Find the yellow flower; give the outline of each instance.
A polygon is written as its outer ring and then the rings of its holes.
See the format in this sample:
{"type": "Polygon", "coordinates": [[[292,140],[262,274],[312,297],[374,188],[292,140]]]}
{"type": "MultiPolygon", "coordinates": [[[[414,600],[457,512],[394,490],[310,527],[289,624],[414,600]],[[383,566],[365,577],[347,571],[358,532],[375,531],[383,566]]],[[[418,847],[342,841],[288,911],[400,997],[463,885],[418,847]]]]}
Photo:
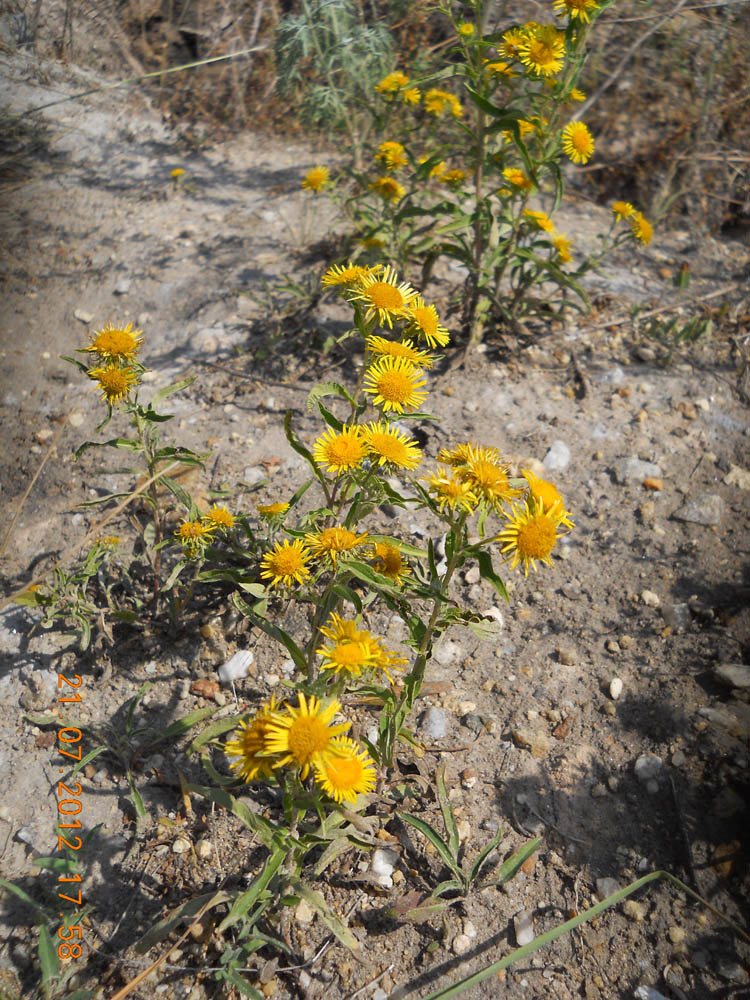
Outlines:
{"type": "Polygon", "coordinates": [[[422,459],[422,454],[415,441],[409,438],[403,430],[387,423],[380,421],[371,423],[365,427],[365,444],[372,459],[376,456],[375,463],[381,466],[388,463],[397,468],[411,470],[417,467],[422,459]]]}
{"type": "Polygon", "coordinates": [[[142,331],[132,329],[132,322],[123,328],[115,327],[110,323],[100,331],[93,334],[91,344],[84,350],[98,354],[100,358],[111,362],[118,361],[134,361],[142,343],[142,331]]]}
{"type": "Polygon", "coordinates": [[[314,764],[315,781],[329,797],[340,803],[347,801],[356,805],[358,794],[365,794],[374,789],[376,782],[376,773],[374,763],[365,750],[352,740],[345,737],[339,737],[332,741],[324,758],[314,764]]]}
{"type": "Polygon", "coordinates": [[[522,213],[540,229],[548,233],[554,232],[554,225],[552,221],[545,212],[526,209],[522,213]]]}
{"type": "Polygon", "coordinates": [[[225,506],[214,504],[203,517],[203,520],[214,528],[225,530],[230,530],[234,525],[234,517],[225,506]]]}
{"type": "Polygon", "coordinates": [[[575,121],[566,125],[562,132],[562,144],[564,152],[574,163],[585,164],[591,157],[595,148],[595,143],[588,128],[583,122],[575,121]]]}
{"type": "Polygon", "coordinates": [[[362,276],[357,288],[351,291],[351,300],[360,302],[366,306],[366,321],[376,317],[379,324],[391,328],[393,319],[401,318],[406,308],[410,305],[417,295],[416,291],[406,282],[399,283],[397,273],[389,266],[380,271],[362,276]]]}
{"type": "Polygon", "coordinates": [[[403,577],[409,574],[411,570],[398,548],[388,543],[379,542],[374,545],[374,555],[375,559],[374,568],[380,574],[387,577],[397,584],[401,583],[403,577]]]}
{"type": "Polygon", "coordinates": [[[404,103],[414,106],[418,105],[421,99],[421,90],[417,87],[409,87],[402,91],[401,96],[404,103]]]}
{"type": "Polygon", "coordinates": [[[130,367],[123,367],[113,364],[89,369],[87,374],[92,379],[98,382],[102,395],[103,400],[110,406],[114,405],[126,397],[132,388],[138,383],[139,375],[137,371],[130,367]]]}
{"type": "Polygon", "coordinates": [[[505,168],[503,171],[503,176],[513,187],[525,190],[530,190],[533,186],[531,181],[522,170],[515,168],[505,168]]]}
{"type": "MultiPolygon", "coordinates": [[[[454,469],[459,468],[466,465],[476,450],[478,446],[470,443],[456,445],[453,449],[442,448],[438,454],[438,462],[445,464],[454,469]]],[[[495,449],[484,449],[486,457],[497,459],[499,456],[495,449]]]]}
{"type": "Polygon", "coordinates": [[[405,196],[406,190],[403,186],[393,178],[386,176],[382,176],[369,184],[369,189],[372,190],[382,197],[384,201],[398,201],[405,196]]]}
{"type": "Polygon", "coordinates": [[[363,390],[373,396],[372,404],[382,407],[385,413],[391,411],[402,413],[407,410],[415,410],[423,403],[428,393],[422,389],[426,382],[421,371],[404,358],[395,358],[388,356],[383,356],[366,370],[363,381],[363,390]]]}
{"type": "Polygon", "coordinates": [[[432,368],[435,359],[427,353],[414,348],[412,340],[398,341],[392,341],[376,335],[369,335],[366,341],[367,348],[374,354],[405,358],[418,368],[432,368]]]}
{"type": "Polygon", "coordinates": [[[177,167],[173,169],[170,173],[170,177],[174,180],[178,179],[185,174],[185,169],[177,167]]]}
{"type": "Polygon", "coordinates": [[[520,563],[524,564],[525,575],[528,576],[529,568],[536,570],[536,560],[552,566],[551,553],[557,541],[558,529],[565,515],[564,509],[557,507],[546,510],[543,504],[532,498],[526,506],[513,511],[506,526],[498,535],[496,539],[501,545],[501,552],[514,570],[520,563]]]}
{"type": "Polygon", "coordinates": [[[502,35],[501,53],[511,59],[520,60],[520,49],[525,40],[525,32],[520,29],[510,29],[502,35]]]}
{"type": "Polygon", "coordinates": [[[475,496],[498,511],[503,502],[516,498],[522,494],[522,490],[511,487],[508,477],[508,466],[497,461],[495,449],[484,449],[480,448],[472,451],[465,466],[459,468],[457,473],[459,478],[468,485],[475,496]]]}
{"type": "Polygon", "coordinates": [[[632,218],[637,213],[634,207],[630,202],[622,201],[615,201],[612,205],[612,210],[615,216],[615,222],[619,222],[623,220],[632,218]]]}
{"type": "Polygon", "coordinates": [[[276,517],[286,513],[289,510],[290,504],[286,502],[282,502],[278,501],[267,505],[258,505],[258,510],[261,515],[268,518],[276,517]]]}
{"type": "Polygon", "coordinates": [[[326,271],[321,280],[321,283],[324,288],[336,286],[352,285],[357,283],[362,277],[373,272],[375,269],[349,263],[346,265],[334,265],[326,271]]]}
{"type": "Polygon", "coordinates": [[[464,482],[452,471],[438,469],[437,473],[425,478],[430,493],[434,494],[440,513],[444,512],[446,508],[453,512],[457,509],[470,513],[475,509],[479,501],[468,482],[464,482]]]}
{"type": "Polygon", "coordinates": [[[522,475],[529,485],[529,491],[527,499],[527,506],[532,502],[548,511],[552,509],[562,510],[564,514],[560,522],[569,528],[573,528],[574,524],[570,519],[569,513],[564,510],[564,501],[562,496],[553,484],[543,479],[537,477],[529,470],[522,470],[522,475]]]}
{"type": "Polygon", "coordinates": [[[572,100],[578,102],[584,102],[586,99],[586,93],[575,87],[569,92],[568,97],[572,100]]]}
{"type": "Polygon", "coordinates": [[[404,146],[400,143],[395,141],[387,141],[380,144],[374,156],[375,160],[385,164],[388,169],[394,170],[406,165],[408,162],[404,146]]]}
{"type": "MultiPolygon", "coordinates": [[[[430,170],[427,178],[435,178],[438,180],[442,180],[447,168],[445,161],[438,161],[430,170]]],[[[419,162],[425,162],[429,157],[425,157],[419,162]]]]}
{"type": "Polygon", "coordinates": [[[337,475],[356,468],[360,466],[367,453],[361,427],[355,426],[344,426],[340,433],[329,427],[322,436],[317,439],[313,448],[313,457],[318,464],[326,466],[337,475]]]}
{"type": "Polygon", "coordinates": [[[592,0],[553,0],[553,7],[557,14],[562,16],[568,15],[572,21],[577,18],[580,22],[585,23],[589,21],[589,12],[595,10],[599,10],[599,4],[592,0]]]}
{"type": "Polygon", "coordinates": [[[293,765],[300,769],[300,777],[304,780],[315,763],[323,764],[330,750],[332,741],[350,727],[350,722],[331,726],[330,722],[341,708],[341,704],[336,698],[323,709],[320,701],[312,695],[307,702],[304,694],[298,692],[298,708],[285,705],[281,711],[272,712],[268,717],[264,739],[266,753],[284,755],[276,761],[275,766],[293,765]]]}
{"type": "Polygon", "coordinates": [[[295,582],[300,584],[310,577],[310,571],[306,564],[311,560],[311,555],[307,547],[302,540],[296,539],[291,543],[286,539],[282,542],[277,542],[274,549],[264,554],[261,560],[261,579],[270,580],[270,587],[283,586],[290,586],[295,582]]]}
{"type": "Polygon", "coordinates": [[[360,677],[363,671],[374,665],[375,652],[370,643],[363,641],[356,637],[348,638],[341,639],[332,646],[324,646],[316,650],[316,654],[321,657],[323,661],[320,666],[320,670],[329,670],[337,675],[342,673],[352,677],[360,677]]]}
{"type": "Polygon", "coordinates": [[[446,185],[453,187],[458,187],[465,179],[467,175],[466,172],[460,169],[451,169],[443,173],[441,179],[446,185]]]}
{"type": "Polygon", "coordinates": [[[269,779],[276,764],[275,760],[267,754],[265,742],[268,731],[268,722],[277,709],[274,697],[269,704],[260,708],[251,722],[242,721],[236,733],[236,738],[225,744],[224,751],[227,755],[238,759],[230,761],[230,767],[238,771],[241,778],[247,783],[258,778],[269,779]]]}
{"type": "Polygon", "coordinates": [[[463,113],[463,109],[459,100],[452,94],[439,88],[432,88],[425,93],[424,100],[425,111],[430,114],[433,114],[439,117],[448,109],[454,117],[461,117],[463,113]]]}
{"type": "MultiPolygon", "coordinates": [[[[407,662],[406,658],[391,650],[385,649],[379,639],[366,630],[358,630],[355,621],[344,619],[333,612],[326,627],[320,627],[321,634],[332,641],[337,652],[333,658],[340,667],[330,665],[325,669],[334,669],[338,672],[355,669],[350,665],[358,664],[357,669],[368,669],[379,670],[387,675],[392,684],[390,669],[397,669],[407,662]],[[360,644],[364,649],[344,649],[350,643],[360,644]]],[[[316,651],[331,660],[332,648],[325,647],[316,651]]]]}
{"type": "Polygon", "coordinates": [[[351,554],[366,543],[367,533],[359,535],[342,526],[333,526],[314,533],[306,533],[305,538],[305,544],[311,549],[311,558],[322,559],[328,559],[335,568],[338,557],[343,554],[351,554]]]}
{"type": "Polygon", "coordinates": [[[180,541],[186,553],[192,556],[199,554],[211,541],[215,526],[203,520],[193,520],[185,519],[175,531],[175,535],[180,541]]]}
{"type": "Polygon", "coordinates": [[[444,347],[450,342],[450,335],[447,329],[440,325],[439,316],[434,305],[427,306],[421,296],[417,296],[409,305],[405,315],[408,321],[408,332],[413,332],[418,336],[422,336],[429,346],[433,348],[437,346],[444,347]]]}
{"type": "Polygon", "coordinates": [[[384,95],[394,93],[407,86],[409,82],[409,78],[401,71],[396,71],[389,74],[374,87],[375,91],[384,95]]]}
{"type": "Polygon", "coordinates": [[[474,35],[476,29],[474,24],[469,22],[465,22],[458,25],[458,32],[463,38],[468,38],[474,35]]]}
{"type": "Polygon", "coordinates": [[[561,263],[569,263],[572,259],[570,252],[571,242],[563,233],[554,237],[552,241],[554,246],[558,253],[561,263]]]}
{"type": "Polygon", "coordinates": [[[565,36],[552,25],[540,25],[525,34],[523,40],[519,46],[519,57],[526,67],[538,75],[547,76],[557,73],[563,67],[565,52],[565,36]]]}
{"type": "Polygon", "coordinates": [[[653,226],[643,215],[640,211],[635,211],[630,220],[631,231],[634,237],[641,243],[646,246],[650,244],[653,236],[653,226]]]}
{"type": "Polygon", "coordinates": [[[508,62],[499,60],[501,61],[487,61],[485,65],[485,69],[488,73],[499,76],[503,76],[511,79],[515,78],[517,74],[513,70],[508,62]]]}
{"type": "Polygon", "coordinates": [[[305,176],[301,184],[302,188],[317,193],[321,191],[325,185],[329,183],[330,177],[330,172],[328,168],[323,166],[316,166],[309,171],[305,176]]]}

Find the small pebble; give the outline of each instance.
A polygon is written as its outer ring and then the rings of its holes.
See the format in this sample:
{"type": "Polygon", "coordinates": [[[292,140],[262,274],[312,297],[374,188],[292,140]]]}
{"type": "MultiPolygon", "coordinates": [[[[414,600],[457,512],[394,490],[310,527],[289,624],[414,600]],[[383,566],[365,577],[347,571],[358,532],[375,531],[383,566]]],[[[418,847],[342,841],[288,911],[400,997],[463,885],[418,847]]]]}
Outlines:
{"type": "Polygon", "coordinates": [[[179,855],[184,854],[190,851],[191,845],[190,841],[183,837],[179,837],[173,842],[172,849],[173,853],[179,855]]]}
{"type": "Polygon", "coordinates": [[[221,682],[227,684],[245,677],[249,674],[251,666],[254,660],[254,654],[248,650],[240,650],[233,655],[228,661],[218,668],[217,674],[221,682]]]}
{"type": "Polygon", "coordinates": [[[422,716],[420,722],[420,727],[422,732],[425,737],[433,740],[443,739],[447,734],[447,720],[445,712],[434,706],[430,706],[422,716]]]}
{"type": "Polygon", "coordinates": [[[680,944],[686,939],[686,932],[682,927],[676,926],[671,926],[668,930],[668,934],[670,941],[674,944],[680,944]]]}
{"type": "Polygon", "coordinates": [[[663,761],[659,756],[652,754],[643,754],[637,758],[634,767],[634,772],[637,779],[643,783],[661,776],[663,769],[663,761]]]}
{"type": "Polygon", "coordinates": [[[604,877],[596,880],[596,892],[599,899],[601,901],[619,890],[622,887],[617,879],[609,877],[604,877]]]}
{"type": "Polygon", "coordinates": [[[376,876],[391,876],[399,857],[399,853],[387,848],[379,848],[373,852],[370,865],[370,869],[376,876]]]}
{"type": "Polygon", "coordinates": [[[520,911],[513,919],[515,937],[517,945],[521,947],[533,941],[534,937],[533,919],[531,911],[526,909],[520,911]]]}
{"type": "Polygon", "coordinates": [[[638,923],[644,921],[646,914],[646,907],[639,901],[632,899],[626,899],[622,905],[623,913],[632,920],[638,923]]]}
{"type": "Polygon", "coordinates": [[[610,681],[609,690],[610,697],[615,701],[619,699],[623,690],[623,682],[620,677],[615,677],[610,681]]]}
{"type": "Polygon", "coordinates": [[[647,589],[642,591],[640,596],[643,603],[650,607],[657,608],[660,606],[661,602],[659,596],[654,591],[647,589]]]}
{"type": "Polygon", "coordinates": [[[608,793],[608,789],[604,784],[600,782],[593,786],[591,793],[592,798],[601,798],[605,797],[608,793]]]}
{"type": "Polygon", "coordinates": [[[468,938],[473,939],[477,937],[477,930],[473,922],[469,919],[465,919],[463,922],[463,932],[468,938]]]}
{"type": "Polygon", "coordinates": [[[477,771],[470,767],[464,770],[461,774],[461,781],[462,787],[468,790],[473,788],[477,784],[478,778],[477,771]]]}
{"type": "Polygon", "coordinates": [[[210,841],[205,839],[200,839],[196,845],[196,852],[198,856],[203,859],[207,859],[212,856],[213,847],[210,841]]]}
{"type": "Polygon", "coordinates": [[[574,651],[568,648],[559,647],[557,650],[557,656],[558,662],[564,665],[573,665],[576,661],[576,659],[574,651]]]}
{"type": "Polygon", "coordinates": [[[298,924],[305,925],[311,924],[315,916],[315,912],[311,905],[306,900],[302,899],[298,904],[295,910],[295,920],[298,924]]]}
{"type": "Polygon", "coordinates": [[[466,934],[462,933],[457,935],[452,942],[452,949],[455,955],[459,955],[464,954],[470,950],[471,946],[471,939],[466,934]]]}
{"type": "Polygon", "coordinates": [[[640,986],[635,990],[633,995],[636,1000],[667,1000],[667,998],[662,994],[653,988],[648,986],[640,986]]]}

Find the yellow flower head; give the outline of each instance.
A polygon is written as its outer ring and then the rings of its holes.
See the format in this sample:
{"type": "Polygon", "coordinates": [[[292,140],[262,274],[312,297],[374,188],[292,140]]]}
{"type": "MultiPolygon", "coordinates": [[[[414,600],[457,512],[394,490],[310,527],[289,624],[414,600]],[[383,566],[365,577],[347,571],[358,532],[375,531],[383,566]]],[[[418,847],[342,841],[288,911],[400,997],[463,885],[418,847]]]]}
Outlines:
{"type": "Polygon", "coordinates": [[[635,211],[630,219],[631,232],[635,239],[644,245],[649,245],[653,237],[653,226],[643,215],[640,211],[635,211]]]}
{"type": "Polygon", "coordinates": [[[305,543],[310,549],[312,558],[329,560],[335,568],[338,558],[343,554],[352,554],[366,543],[367,533],[359,535],[342,526],[333,526],[314,533],[305,534],[305,543]]]}
{"type": "Polygon", "coordinates": [[[170,176],[173,180],[177,180],[185,174],[185,169],[179,167],[174,169],[170,172],[170,176]]]}
{"type": "Polygon", "coordinates": [[[584,102],[586,99],[586,94],[578,88],[575,87],[571,89],[568,95],[569,99],[570,99],[576,102],[584,102]]]}
{"type": "Polygon", "coordinates": [[[615,222],[619,222],[625,219],[629,219],[634,216],[636,211],[633,205],[629,202],[619,200],[612,203],[612,211],[615,217],[615,222]]]}
{"type": "Polygon", "coordinates": [[[428,393],[422,389],[426,382],[421,370],[405,359],[383,356],[366,370],[363,381],[363,390],[373,396],[372,403],[383,408],[384,412],[394,411],[400,413],[410,410],[415,410],[423,403],[428,393]]]}
{"type": "Polygon", "coordinates": [[[463,109],[459,100],[452,94],[439,88],[432,88],[425,93],[424,100],[424,107],[426,112],[439,117],[448,109],[454,117],[458,118],[463,115],[463,109]]]}
{"type": "Polygon", "coordinates": [[[380,325],[392,328],[393,319],[402,318],[406,309],[410,306],[418,293],[406,282],[398,282],[398,276],[391,266],[384,269],[362,277],[357,287],[350,290],[350,300],[362,303],[366,308],[366,322],[375,317],[380,325]]]}
{"type": "Polygon", "coordinates": [[[585,164],[592,157],[595,147],[595,142],[584,122],[575,121],[566,125],[562,132],[562,144],[564,152],[574,163],[585,164]]]}
{"type": "Polygon", "coordinates": [[[561,16],[568,16],[572,20],[577,19],[583,23],[587,23],[590,19],[589,15],[591,11],[599,9],[599,4],[592,0],[553,0],[553,7],[556,13],[561,16]]]}
{"type": "Polygon", "coordinates": [[[337,698],[323,708],[320,701],[312,695],[309,700],[299,691],[297,708],[285,704],[282,710],[273,712],[268,717],[264,739],[266,753],[283,755],[274,763],[276,767],[290,765],[300,769],[300,776],[304,781],[313,765],[322,764],[330,751],[332,741],[350,727],[350,723],[330,725],[331,720],[342,707],[337,698]]]}
{"type": "Polygon", "coordinates": [[[222,505],[214,504],[203,517],[204,522],[208,523],[212,528],[222,530],[230,530],[234,525],[234,518],[227,508],[222,505]]]}
{"type": "Polygon", "coordinates": [[[572,259],[570,252],[571,242],[563,233],[554,237],[552,241],[554,246],[557,251],[561,263],[569,263],[572,259]]]}
{"type": "MultiPolygon", "coordinates": [[[[478,446],[471,443],[465,443],[456,446],[451,449],[442,448],[438,454],[438,462],[445,464],[454,469],[460,468],[466,466],[471,457],[475,454],[478,446]]],[[[494,449],[483,449],[484,457],[496,460],[499,456],[498,452],[494,449]]]]}
{"type": "Polygon", "coordinates": [[[397,92],[409,84],[409,79],[402,71],[396,71],[389,74],[374,87],[375,91],[386,96],[397,92]]]}
{"type": "Polygon", "coordinates": [[[328,184],[330,179],[330,172],[328,168],[323,166],[316,166],[309,171],[305,176],[301,184],[303,189],[310,190],[316,193],[320,192],[324,186],[328,184]]]}
{"type": "Polygon", "coordinates": [[[441,514],[447,509],[452,513],[458,509],[469,513],[473,512],[479,503],[479,499],[471,489],[471,485],[458,477],[454,471],[438,469],[437,473],[424,478],[428,485],[429,492],[433,494],[441,514]]]}
{"type": "Polygon", "coordinates": [[[365,444],[371,459],[379,466],[388,464],[401,469],[412,470],[418,466],[422,459],[422,454],[415,440],[409,438],[403,430],[383,421],[370,423],[365,429],[365,444]]]}
{"type": "Polygon", "coordinates": [[[528,218],[539,229],[549,233],[554,232],[554,224],[545,212],[526,209],[523,212],[524,217],[528,218]]]}
{"type": "Polygon", "coordinates": [[[109,364],[94,368],[88,370],[88,376],[93,380],[97,381],[102,394],[102,399],[110,406],[115,405],[126,397],[130,391],[139,382],[139,375],[137,371],[129,366],[121,367],[115,364],[109,364]]]}
{"type": "Polygon", "coordinates": [[[508,62],[500,60],[494,61],[487,61],[485,65],[485,71],[493,75],[505,77],[509,79],[515,78],[517,74],[513,70],[511,66],[508,62]]]}
{"type": "Polygon", "coordinates": [[[323,646],[315,651],[322,659],[320,670],[330,670],[336,675],[345,674],[351,677],[360,677],[364,671],[373,666],[376,652],[371,643],[357,637],[351,638],[347,637],[339,640],[332,646],[323,646]]]}
{"type": "Polygon", "coordinates": [[[427,306],[421,296],[417,296],[410,304],[404,315],[408,321],[408,332],[423,338],[432,349],[437,346],[444,347],[450,342],[450,335],[447,329],[441,325],[436,307],[432,305],[427,306]]]}
{"type": "Polygon", "coordinates": [[[515,509],[506,526],[498,535],[496,540],[501,544],[501,551],[505,556],[505,561],[510,561],[512,570],[522,562],[526,577],[530,568],[536,570],[536,560],[552,566],[551,553],[557,541],[558,529],[565,515],[564,509],[555,507],[548,510],[542,504],[532,498],[526,506],[515,509]]]}
{"type": "Polygon", "coordinates": [[[467,38],[472,37],[475,33],[476,29],[474,24],[470,22],[463,22],[458,25],[458,32],[462,37],[467,38]]]}
{"type": "MultiPolygon", "coordinates": [[[[446,161],[439,161],[429,170],[428,178],[434,178],[441,181],[447,169],[446,161]]],[[[420,159],[420,163],[424,163],[429,157],[425,156],[420,159]]]]}
{"type": "Polygon", "coordinates": [[[290,543],[286,538],[283,542],[277,542],[274,549],[264,554],[261,560],[261,578],[270,581],[270,587],[285,586],[290,586],[294,583],[301,584],[311,576],[307,564],[311,560],[311,555],[303,540],[297,539],[290,543]]]}
{"type": "Polygon", "coordinates": [[[290,504],[286,502],[282,502],[278,501],[267,505],[258,505],[258,510],[261,516],[271,519],[283,515],[289,510],[290,504]]]}
{"type": "Polygon", "coordinates": [[[526,36],[524,30],[515,28],[517,29],[511,29],[505,32],[502,37],[501,53],[510,59],[520,60],[520,54],[521,46],[524,42],[526,36]]]}
{"type": "Polygon", "coordinates": [[[497,461],[497,450],[478,448],[472,450],[466,465],[457,470],[458,477],[469,486],[473,494],[497,511],[503,502],[514,499],[522,494],[523,490],[511,487],[508,476],[508,466],[497,461]]]}
{"type": "Polygon", "coordinates": [[[192,520],[186,519],[175,529],[175,534],[182,544],[187,555],[194,556],[202,552],[211,541],[213,533],[217,527],[204,520],[192,520]]]}
{"type": "Polygon", "coordinates": [[[397,584],[401,583],[404,576],[408,575],[411,570],[398,548],[388,543],[379,542],[374,545],[374,569],[382,575],[387,577],[397,584]]]}
{"type": "Polygon", "coordinates": [[[418,105],[421,99],[421,90],[417,87],[409,87],[401,91],[401,96],[404,103],[413,106],[418,105]]]}
{"type": "Polygon", "coordinates": [[[358,426],[344,426],[340,433],[330,428],[316,441],[313,450],[313,457],[318,464],[325,466],[337,475],[350,471],[360,466],[367,453],[367,449],[364,442],[362,429],[358,426]]]}
{"type": "Polygon", "coordinates": [[[366,341],[367,348],[374,354],[383,356],[402,357],[409,361],[417,368],[432,368],[435,358],[426,352],[416,349],[411,340],[397,341],[392,341],[376,335],[369,335],[366,341]]]}
{"type": "Polygon", "coordinates": [[[265,742],[268,731],[268,722],[277,709],[274,697],[269,704],[260,708],[251,722],[241,722],[234,739],[225,744],[224,751],[228,756],[238,758],[230,762],[230,767],[238,771],[240,776],[246,783],[260,778],[266,780],[272,777],[275,761],[267,755],[265,742]]]}
{"type": "Polygon", "coordinates": [[[529,470],[522,470],[522,475],[527,481],[529,488],[527,499],[527,505],[531,505],[532,502],[548,511],[554,509],[563,510],[564,514],[560,522],[571,529],[574,525],[570,518],[569,513],[564,511],[564,501],[562,496],[553,484],[543,479],[537,477],[529,470]]]}
{"type": "Polygon", "coordinates": [[[373,273],[376,269],[349,263],[348,265],[334,265],[326,271],[321,280],[323,288],[339,286],[348,286],[357,284],[363,276],[373,273]]]}
{"type": "Polygon", "coordinates": [[[451,187],[458,187],[466,179],[467,175],[465,171],[457,168],[442,172],[441,181],[451,187]]]}
{"type": "Polygon", "coordinates": [[[114,327],[110,322],[105,328],[93,334],[91,344],[84,350],[98,354],[100,359],[111,362],[129,362],[134,360],[142,344],[142,331],[132,329],[133,324],[129,323],[124,328],[114,327]]]}
{"type": "Polygon", "coordinates": [[[382,162],[389,170],[394,170],[406,165],[408,160],[404,146],[400,143],[395,141],[386,141],[380,144],[374,155],[375,160],[382,162]]]}
{"type": "Polygon", "coordinates": [[[385,202],[395,202],[404,197],[406,190],[400,183],[393,178],[387,176],[383,176],[370,183],[369,188],[379,195],[385,202]]]}
{"type": "Polygon", "coordinates": [[[523,40],[519,46],[519,57],[525,66],[536,74],[542,76],[549,76],[557,73],[562,69],[565,55],[565,36],[552,25],[537,25],[531,30],[524,34],[523,40]]]}
{"type": "Polygon", "coordinates": [[[339,737],[332,741],[325,756],[314,764],[315,781],[329,797],[340,803],[347,801],[356,805],[358,795],[367,793],[374,789],[376,782],[376,773],[374,763],[365,750],[348,737],[339,737]]]}
{"type": "Polygon", "coordinates": [[[505,168],[503,171],[503,177],[515,188],[526,190],[530,190],[533,186],[531,181],[522,170],[515,168],[505,168]]]}

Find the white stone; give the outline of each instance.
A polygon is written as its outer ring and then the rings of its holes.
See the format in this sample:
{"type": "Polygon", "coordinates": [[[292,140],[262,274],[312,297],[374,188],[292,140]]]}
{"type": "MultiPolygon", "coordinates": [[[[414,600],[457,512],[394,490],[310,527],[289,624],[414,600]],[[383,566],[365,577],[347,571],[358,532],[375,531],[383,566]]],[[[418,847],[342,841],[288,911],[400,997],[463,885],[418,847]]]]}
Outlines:
{"type": "Polygon", "coordinates": [[[452,944],[452,949],[455,955],[465,954],[471,947],[471,939],[466,935],[462,933],[455,937],[452,944]]]}
{"type": "Polygon", "coordinates": [[[569,447],[561,440],[554,441],[543,460],[543,464],[547,472],[564,471],[570,463],[571,455],[569,447]]]}
{"type": "Polygon", "coordinates": [[[643,754],[637,758],[634,767],[634,773],[639,781],[645,783],[659,777],[663,769],[663,762],[661,758],[654,754],[643,754]]]}
{"type": "Polygon", "coordinates": [[[515,937],[517,945],[521,947],[530,943],[534,938],[533,918],[532,914],[529,910],[523,909],[513,919],[515,937]]]}
{"type": "Polygon", "coordinates": [[[370,865],[370,869],[375,875],[382,876],[391,876],[399,857],[398,853],[388,848],[379,848],[373,852],[370,865]]]}
{"type": "Polygon", "coordinates": [[[622,693],[623,689],[623,681],[618,677],[616,677],[611,680],[609,687],[609,691],[610,697],[614,700],[618,700],[622,693]]]}
{"type": "Polygon", "coordinates": [[[640,594],[642,602],[650,607],[657,608],[660,606],[661,602],[659,596],[653,591],[646,589],[640,594]]]}
{"type": "Polygon", "coordinates": [[[85,324],[91,323],[94,318],[94,314],[82,309],[76,309],[74,312],[74,317],[81,322],[85,324]]]}
{"type": "Polygon", "coordinates": [[[219,679],[222,683],[228,684],[233,681],[238,680],[248,675],[251,666],[254,660],[254,654],[248,650],[240,650],[234,654],[231,658],[220,667],[217,672],[219,679]]]}
{"type": "Polygon", "coordinates": [[[302,925],[309,925],[313,920],[315,915],[315,911],[307,901],[302,898],[295,909],[295,918],[296,922],[302,925]]]}
{"type": "Polygon", "coordinates": [[[173,853],[180,855],[189,852],[191,847],[190,841],[183,837],[179,837],[173,842],[172,849],[173,853]]]}

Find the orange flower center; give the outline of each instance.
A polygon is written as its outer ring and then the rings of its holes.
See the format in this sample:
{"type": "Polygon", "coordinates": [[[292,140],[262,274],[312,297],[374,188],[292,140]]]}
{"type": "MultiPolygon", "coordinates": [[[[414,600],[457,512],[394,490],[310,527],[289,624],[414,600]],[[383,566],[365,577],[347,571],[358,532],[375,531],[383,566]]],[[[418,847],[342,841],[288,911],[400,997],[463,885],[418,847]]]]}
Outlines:
{"type": "Polygon", "coordinates": [[[419,307],[414,309],[412,314],[417,325],[427,337],[435,337],[437,333],[438,323],[438,319],[436,311],[433,307],[425,306],[427,307],[419,307]]]}
{"type": "Polygon", "coordinates": [[[376,282],[367,288],[365,293],[375,308],[392,311],[403,308],[404,304],[404,299],[402,294],[398,288],[386,282],[376,282]]]}
{"type": "Polygon", "coordinates": [[[553,521],[545,515],[541,515],[534,518],[519,530],[517,538],[517,548],[520,555],[525,558],[534,559],[544,559],[550,554],[556,543],[557,538],[556,527],[553,521]]]}
{"type": "Polygon", "coordinates": [[[303,565],[301,556],[298,550],[292,548],[288,548],[276,553],[270,561],[270,566],[275,576],[292,576],[296,574],[303,565]]]}
{"type": "Polygon", "coordinates": [[[378,391],[383,398],[389,402],[403,403],[409,399],[414,387],[412,380],[403,370],[391,370],[381,374],[378,380],[378,391]]]}
{"type": "Polygon", "coordinates": [[[288,740],[289,750],[296,762],[302,766],[309,764],[311,758],[314,754],[325,750],[330,741],[330,733],[328,727],[316,717],[301,717],[294,720],[290,727],[288,740]]]}
{"type": "Polygon", "coordinates": [[[362,778],[363,770],[361,761],[354,756],[338,757],[332,755],[326,762],[325,767],[326,775],[332,787],[338,790],[346,790],[355,788],[362,778]]]}

